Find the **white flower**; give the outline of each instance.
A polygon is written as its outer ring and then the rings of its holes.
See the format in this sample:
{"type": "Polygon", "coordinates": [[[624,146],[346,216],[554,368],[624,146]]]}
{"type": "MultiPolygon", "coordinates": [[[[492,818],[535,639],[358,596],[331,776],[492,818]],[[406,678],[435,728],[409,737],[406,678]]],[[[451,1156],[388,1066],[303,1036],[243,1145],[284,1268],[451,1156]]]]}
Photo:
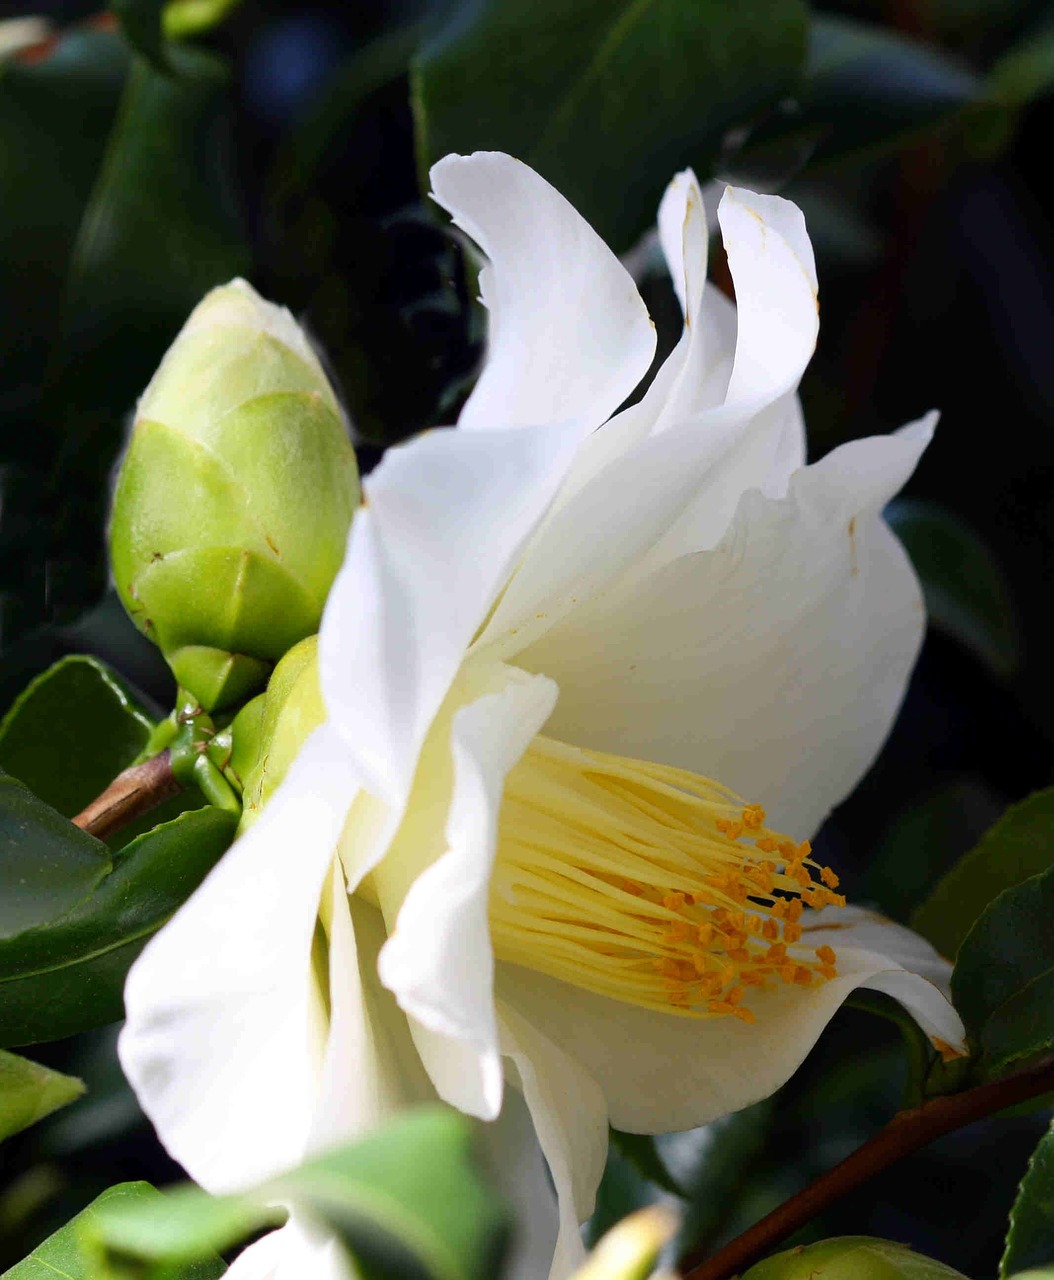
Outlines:
{"type": "MultiPolygon", "coordinates": [[[[934,421],[847,445],[807,468],[796,386],[814,347],[818,323],[814,261],[800,212],[786,200],[727,189],[718,213],[739,310],[706,282],[707,235],[699,190],[690,172],[674,179],[659,211],[660,238],[686,318],[683,337],[637,405],[616,413],[650,366],[654,329],[628,274],[565,200],[529,168],[501,154],[446,158],[432,172],[436,198],[490,259],[480,281],[491,324],[487,361],[455,431],[435,431],[389,453],[369,480],[319,635],[319,664],[326,715],[257,821],[138,961],[128,981],[121,1061],[167,1148],[208,1189],[240,1188],[433,1093],[485,1120],[501,1110],[504,1078],[523,1092],[560,1197],[560,1238],[553,1272],[565,1275],[581,1256],[576,1224],[590,1213],[607,1151],[607,1126],[648,1133],[692,1127],[773,1092],[792,1074],[848,992],[863,985],[894,995],[937,1041],[961,1047],[962,1025],[943,993],[949,966],[911,932],[837,902],[834,876],[807,860],[807,839],[871,764],[894,718],[923,633],[921,594],[905,554],[880,517],[927,445],[934,421]]],[[[247,1258],[237,1276],[304,1274],[247,1258]]]]}

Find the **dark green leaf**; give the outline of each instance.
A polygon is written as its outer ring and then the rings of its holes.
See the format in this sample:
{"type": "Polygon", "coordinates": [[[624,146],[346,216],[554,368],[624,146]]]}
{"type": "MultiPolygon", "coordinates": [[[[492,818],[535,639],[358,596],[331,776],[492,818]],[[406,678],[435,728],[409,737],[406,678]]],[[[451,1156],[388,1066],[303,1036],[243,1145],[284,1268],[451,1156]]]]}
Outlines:
{"type": "Polygon", "coordinates": [[[1000,57],[989,72],[989,83],[994,94],[1006,102],[1018,106],[1049,93],[1054,89],[1054,25],[1048,24],[1032,32],[1000,57]]]}
{"type": "Polygon", "coordinates": [[[484,0],[457,6],[448,24],[421,50],[414,64],[413,87],[422,170],[446,153],[498,148],[528,162],[553,183],[618,251],[626,248],[653,220],[662,190],[676,171],[692,161],[706,174],[728,129],[786,93],[799,74],[805,51],[806,14],[798,0],[582,0],[484,0]]]}
{"type": "Polygon", "coordinates": [[[0,952],[13,937],[64,915],[89,896],[112,868],[107,846],[78,829],[14,779],[0,773],[0,952]]]}
{"type": "Polygon", "coordinates": [[[974,1066],[975,1075],[997,1076],[1016,1061],[1054,1047],[1054,933],[1050,925],[1054,914],[1054,867],[1002,892],[986,909],[961,944],[952,978],[953,1000],[965,1023],[972,1046],[981,1054],[974,1066]]]}
{"type": "Polygon", "coordinates": [[[71,1103],[84,1093],[84,1084],[79,1080],[0,1049],[0,1141],[28,1127],[56,1110],[71,1103]]]}
{"type": "Polygon", "coordinates": [[[1036,793],[1008,810],[940,882],[912,918],[912,926],[924,936],[944,955],[953,957],[972,926],[1000,893],[1050,868],[1054,863],[1054,787],[1036,793]]]}
{"type": "MultiPolygon", "coordinates": [[[[147,1182],[128,1182],[109,1188],[82,1212],[37,1247],[29,1257],[4,1273],[2,1280],[78,1280],[101,1280],[97,1256],[91,1245],[98,1220],[102,1215],[157,1203],[161,1195],[147,1182]]],[[[215,1280],[227,1270],[222,1261],[213,1254],[189,1265],[170,1269],[156,1275],[156,1280],[215,1280]]],[[[119,1280],[112,1272],[105,1280],[119,1280]]]]}
{"type": "Polygon", "coordinates": [[[344,1242],[367,1277],[415,1280],[488,1280],[496,1274],[506,1230],[505,1212],[470,1162],[471,1126],[462,1116],[440,1107],[426,1107],[400,1117],[382,1131],[350,1146],[334,1150],[244,1195],[212,1198],[194,1187],[180,1187],[155,1204],[116,1206],[95,1223],[100,1242],[108,1251],[154,1264],[190,1261],[210,1249],[223,1250],[252,1232],[281,1219],[272,1204],[294,1205],[330,1226],[344,1242]]]}
{"type": "Polygon", "coordinates": [[[683,1197],[685,1193],[670,1174],[657,1148],[655,1137],[647,1134],[631,1134],[611,1129],[611,1141],[617,1149],[636,1169],[644,1178],[672,1194],[683,1197]]]}
{"type": "Polygon", "coordinates": [[[807,73],[797,99],[755,132],[742,152],[732,160],[733,171],[748,173],[781,144],[785,147],[795,141],[808,143],[812,166],[885,151],[948,120],[984,98],[984,87],[979,78],[939,49],[890,30],[842,16],[817,14],[811,28],[807,73]]]}
{"type": "Polygon", "coordinates": [[[127,50],[113,34],[75,29],[64,36],[49,57],[31,64],[0,65],[0,190],[0,294],[6,301],[0,320],[0,367],[19,373],[0,382],[0,421],[10,424],[2,436],[5,455],[44,445],[34,433],[14,430],[37,397],[59,320],[63,285],[76,231],[96,176],[128,66],[127,50]]]}
{"type": "Polygon", "coordinates": [[[17,1045],[60,1038],[122,1017],[122,986],[129,967],[149,939],[193,891],[229,845],[237,820],[225,811],[209,808],[189,812],[139,837],[117,854],[115,867],[90,896],[63,917],[0,942],[0,1044],[17,1045]]]}
{"type": "Polygon", "coordinates": [[[0,722],[0,767],[19,779],[39,797],[69,819],[81,811],[143,749],[154,725],[136,696],[114,672],[95,658],[72,654],[60,660],[27,687],[0,722]]]}
{"type": "Polygon", "coordinates": [[[999,1274],[1002,1280],[1027,1269],[1050,1266],[1054,1261],[1054,1131],[1048,1131],[1035,1148],[1011,1211],[1006,1243],[999,1274]]]}
{"type": "Polygon", "coordinates": [[[906,924],[943,875],[949,871],[1001,814],[1006,805],[976,779],[964,777],[919,800],[894,817],[864,871],[854,893],[854,899],[899,921],[906,924]]]}
{"type": "Polygon", "coordinates": [[[162,12],[165,0],[110,0],[110,6],[119,18],[123,32],[134,49],[160,68],[164,65],[162,34],[162,12]]]}
{"type": "Polygon", "coordinates": [[[998,563],[976,533],[951,513],[934,504],[912,501],[895,502],[887,513],[889,521],[909,553],[922,582],[931,622],[965,644],[1001,678],[1013,675],[1020,658],[1014,608],[998,563]]]}

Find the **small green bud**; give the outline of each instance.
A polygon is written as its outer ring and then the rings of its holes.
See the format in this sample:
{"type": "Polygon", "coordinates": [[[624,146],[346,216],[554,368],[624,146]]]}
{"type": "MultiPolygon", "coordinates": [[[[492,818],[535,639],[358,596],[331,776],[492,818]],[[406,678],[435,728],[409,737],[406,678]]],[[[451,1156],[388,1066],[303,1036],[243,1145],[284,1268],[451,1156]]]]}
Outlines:
{"type": "Polygon", "coordinates": [[[678,1226],[678,1215],[670,1208],[660,1205],[652,1205],[632,1213],[618,1223],[601,1238],[584,1264],[571,1280],[646,1280],[652,1273],[661,1250],[673,1238],[678,1226]]]}
{"type": "Polygon", "coordinates": [[[232,725],[234,757],[242,771],[243,791],[242,830],[250,826],[282,780],[308,736],[326,718],[318,672],[317,636],[311,636],[300,642],[285,655],[275,668],[265,693],[241,710],[232,725]]]}
{"type": "Polygon", "coordinates": [[[189,317],[140,401],[130,441],[117,478],[110,529],[111,562],[118,592],[135,625],[158,644],[179,682],[210,712],[238,702],[264,684],[275,662],[300,639],[317,631],[326,597],[343,557],[347,534],[360,495],[355,457],[332,388],[300,328],[287,311],[262,300],[246,282],[238,280],[210,292],[189,317]]]}
{"type": "Polygon", "coordinates": [[[748,1270],[741,1280],[963,1280],[962,1274],[935,1260],[915,1252],[906,1246],[882,1239],[860,1236],[838,1237],[782,1252],[764,1260],[748,1270]]]}

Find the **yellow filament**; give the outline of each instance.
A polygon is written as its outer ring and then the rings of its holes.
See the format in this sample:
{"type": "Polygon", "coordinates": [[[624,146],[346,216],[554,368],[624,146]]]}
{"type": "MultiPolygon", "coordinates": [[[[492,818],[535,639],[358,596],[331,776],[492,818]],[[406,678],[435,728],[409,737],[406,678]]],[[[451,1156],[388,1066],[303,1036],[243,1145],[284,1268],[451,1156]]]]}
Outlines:
{"type": "Polygon", "coordinates": [[[764,810],[706,778],[671,767],[582,750],[539,735],[507,779],[499,826],[498,856],[491,887],[489,913],[495,952],[502,958],[613,999],[682,1016],[733,1016],[750,1023],[749,991],[781,983],[803,987],[837,976],[835,952],[827,945],[812,949],[803,944],[803,909],[844,904],[835,873],[813,861],[808,841],[799,844],[766,827],[764,810]]]}

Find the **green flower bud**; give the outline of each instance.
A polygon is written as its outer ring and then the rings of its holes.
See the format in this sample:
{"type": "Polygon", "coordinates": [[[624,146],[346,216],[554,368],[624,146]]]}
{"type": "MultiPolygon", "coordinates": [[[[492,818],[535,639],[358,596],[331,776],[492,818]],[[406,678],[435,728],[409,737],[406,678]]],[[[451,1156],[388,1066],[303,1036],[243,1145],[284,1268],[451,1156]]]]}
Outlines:
{"type": "Polygon", "coordinates": [[[343,557],[348,529],[360,496],[355,457],[333,391],[305,337],[288,312],[262,300],[246,282],[237,280],[209,293],[190,316],[141,399],[129,445],[117,477],[110,530],[111,561],[118,593],[136,625],[160,646],[179,683],[211,711],[236,703],[264,684],[275,662],[299,640],[317,630],[326,596],[343,557]]]}
{"type": "Polygon", "coordinates": [[[575,1274],[572,1280],[645,1280],[652,1274],[661,1249],[671,1241],[679,1224],[678,1215],[670,1208],[660,1205],[652,1205],[634,1212],[619,1222],[600,1239],[585,1263],[575,1274]]]}
{"type": "Polygon", "coordinates": [[[885,1240],[863,1236],[848,1236],[835,1238],[781,1252],[760,1262],[746,1272],[741,1280],[964,1280],[960,1273],[935,1260],[915,1252],[906,1246],[885,1240]]]}
{"type": "Polygon", "coordinates": [[[282,780],[308,736],[325,718],[318,672],[317,637],[312,635],[293,647],[276,666],[264,694],[250,702],[239,713],[232,725],[234,749],[233,761],[243,784],[242,831],[251,825],[282,780]]]}

